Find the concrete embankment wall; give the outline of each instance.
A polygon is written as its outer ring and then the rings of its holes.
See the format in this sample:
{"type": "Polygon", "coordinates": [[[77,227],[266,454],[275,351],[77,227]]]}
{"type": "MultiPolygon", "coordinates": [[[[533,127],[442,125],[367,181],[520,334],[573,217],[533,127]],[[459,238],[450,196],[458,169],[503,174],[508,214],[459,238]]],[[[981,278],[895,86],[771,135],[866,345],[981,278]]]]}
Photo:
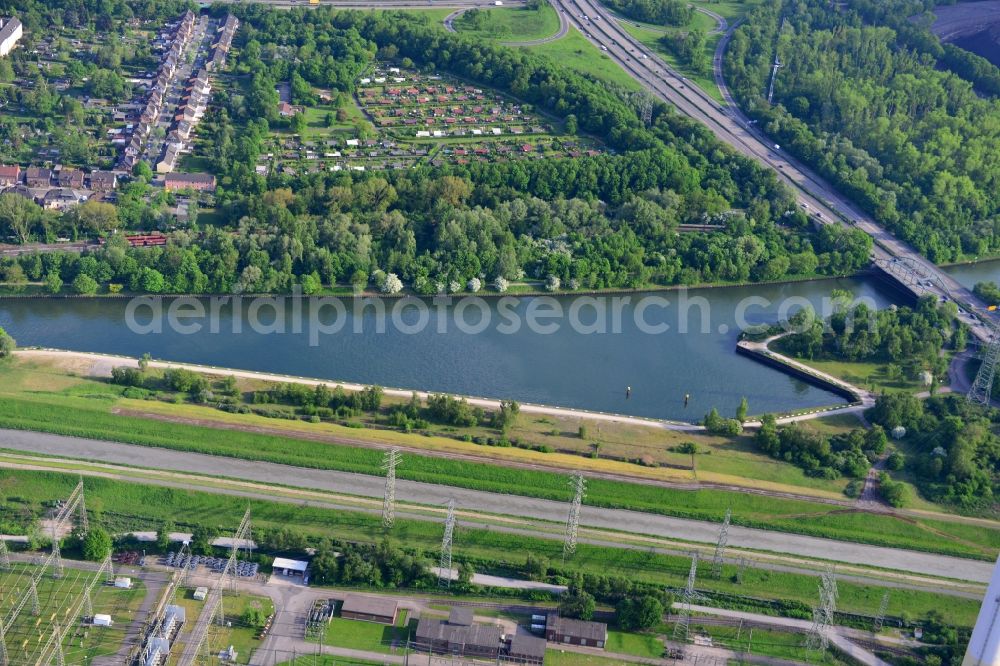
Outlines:
{"type": "Polygon", "coordinates": [[[791,375],[809,384],[833,393],[852,403],[860,402],[860,396],[840,385],[829,381],[823,377],[809,373],[796,366],[790,365],[780,359],[760,350],[750,348],[737,344],[736,353],[750,357],[757,361],[791,375]]]}

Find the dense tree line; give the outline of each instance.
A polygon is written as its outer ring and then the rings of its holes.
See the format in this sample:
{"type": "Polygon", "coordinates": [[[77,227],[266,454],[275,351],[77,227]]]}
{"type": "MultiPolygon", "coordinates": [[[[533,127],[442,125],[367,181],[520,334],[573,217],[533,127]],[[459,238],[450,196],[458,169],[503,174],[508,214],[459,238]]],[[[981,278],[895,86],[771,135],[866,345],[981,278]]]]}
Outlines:
{"type": "Polygon", "coordinates": [[[709,71],[711,64],[711,56],[705,51],[709,36],[703,29],[693,29],[685,31],[675,31],[664,34],[659,41],[666,49],[672,53],[683,63],[696,72],[703,73],[709,71]]]}
{"type": "Polygon", "coordinates": [[[1000,149],[1000,101],[978,96],[972,84],[936,60],[934,53],[953,53],[954,49],[932,48],[934,38],[924,28],[903,29],[908,11],[920,12],[917,3],[853,1],[842,11],[834,11],[822,0],[770,0],[753,10],[733,36],[726,59],[726,74],[734,93],[770,136],[834,182],[882,222],[937,262],[1000,251],[1000,149]],[[773,106],[765,98],[775,52],[783,64],[775,78],[773,106]],[[913,47],[918,38],[927,45],[913,47]]]}
{"type": "Polygon", "coordinates": [[[786,461],[803,469],[808,475],[822,478],[835,479],[842,475],[856,479],[864,478],[872,463],[885,450],[887,439],[884,430],[879,427],[869,430],[855,429],[843,435],[829,436],[799,423],[778,426],[773,415],[765,414],[762,418],[760,427],[754,437],[754,444],[759,450],[773,458],[786,461]]]}
{"type": "Polygon", "coordinates": [[[929,28],[934,20],[932,9],[939,5],[955,4],[952,2],[939,2],[935,0],[849,0],[849,5],[854,9],[870,24],[890,26],[896,32],[900,43],[920,54],[924,54],[934,59],[940,67],[945,68],[974,84],[978,91],[991,96],[1000,96],[1000,70],[987,59],[958,47],[940,41],[929,28]],[[917,20],[910,19],[916,16],[917,20]]]}
{"type": "Polygon", "coordinates": [[[870,419],[888,429],[900,426],[906,429],[905,441],[912,452],[906,456],[906,468],[915,476],[920,492],[933,501],[954,504],[966,510],[993,511],[1000,488],[1000,439],[994,431],[1000,419],[1000,410],[984,410],[967,402],[963,396],[947,395],[921,401],[909,394],[895,393],[880,396],[869,414],[870,419]]]}
{"type": "Polygon", "coordinates": [[[782,350],[791,354],[810,359],[836,359],[852,361],[879,361],[888,363],[890,379],[897,379],[904,374],[911,379],[918,379],[922,371],[929,370],[937,377],[944,376],[948,361],[939,352],[949,342],[962,343],[966,334],[953,332],[957,307],[952,303],[938,304],[934,297],[928,296],[921,299],[914,308],[895,306],[875,311],[863,303],[851,304],[851,294],[842,292],[834,296],[839,296],[841,305],[828,321],[816,320],[812,312],[802,312],[793,317],[792,324],[805,329],[780,339],[779,345],[782,350]],[[809,318],[815,320],[807,326],[809,318]]]}
{"type": "Polygon", "coordinates": [[[366,585],[378,588],[425,587],[436,585],[437,577],[431,574],[429,561],[418,554],[403,550],[384,539],[376,545],[346,543],[337,547],[341,557],[336,556],[331,543],[327,541],[321,542],[311,564],[311,574],[313,582],[323,585],[366,585]]]}
{"type": "Polygon", "coordinates": [[[1,5],[4,15],[15,14],[23,22],[26,35],[30,32],[43,33],[50,25],[77,27],[91,26],[98,31],[109,32],[122,22],[134,18],[149,20],[172,20],[188,9],[197,11],[197,4],[186,0],[8,0],[1,5]]]}
{"type": "Polygon", "coordinates": [[[690,22],[694,14],[694,8],[682,0],[603,0],[605,4],[623,15],[638,21],[660,25],[683,26],[690,22]]]}

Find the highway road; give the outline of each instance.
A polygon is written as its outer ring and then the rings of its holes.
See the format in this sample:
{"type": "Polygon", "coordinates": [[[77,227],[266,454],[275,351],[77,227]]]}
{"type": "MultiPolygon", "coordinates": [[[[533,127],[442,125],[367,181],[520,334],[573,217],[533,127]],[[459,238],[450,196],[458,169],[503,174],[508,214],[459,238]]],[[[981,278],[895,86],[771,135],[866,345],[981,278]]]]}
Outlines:
{"type": "MultiPolygon", "coordinates": [[[[70,457],[131,466],[211,475],[374,498],[382,498],[384,483],[382,477],[297,467],[95,440],[21,431],[0,430],[0,447],[37,454],[70,457]]],[[[947,556],[734,526],[729,529],[729,546],[888,569],[896,571],[983,583],[990,579],[992,563],[947,556]]],[[[509,515],[561,523],[567,519],[568,503],[403,480],[398,480],[396,496],[399,501],[440,507],[453,497],[461,509],[501,515],[509,515]]],[[[581,526],[712,544],[717,540],[719,524],[631,511],[584,506],[580,522],[581,526]]]]}
{"type": "MultiPolygon", "coordinates": [[[[986,306],[972,293],[909,246],[891,234],[819,176],[790,156],[752,124],[736,105],[722,106],[671,68],[651,50],[634,38],[620,26],[617,19],[597,0],[551,0],[558,10],[593,43],[604,51],[638,82],[656,96],[707,127],[719,138],[741,153],[775,170],[781,180],[792,187],[801,206],[823,223],[839,223],[856,226],[871,236],[875,244],[873,255],[883,269],[907,283],[905,264],[914,267],[920,278],[912,288],[916,294],[930,293],[955,301],[965,310],[971,305],[978,310],[986,306]]],[[[965,317],[975,335],[981,339],[990,339],[989,329],[971,318],[965,317]]],[[[720,79],[722,50],[720,48],[713,64],[720,79]]]]}
{"type": "MultiPolygon", "coordinates": [[[[335,7],[339,8],[369,10],[457,8],[494,7],[492,0],[426,0],[422,2],[415,0],[321,0],[319,4],[309,4],[308,0],[254,0],[254,4],[260,4],[283,9],[300,8],[335,7]]],[[[525,4],[525,0],[505,0],[504,6],[520,6],[525,4]]],[[[213,0],[221,4],[243,4],[246,0],[213,0]]]]}

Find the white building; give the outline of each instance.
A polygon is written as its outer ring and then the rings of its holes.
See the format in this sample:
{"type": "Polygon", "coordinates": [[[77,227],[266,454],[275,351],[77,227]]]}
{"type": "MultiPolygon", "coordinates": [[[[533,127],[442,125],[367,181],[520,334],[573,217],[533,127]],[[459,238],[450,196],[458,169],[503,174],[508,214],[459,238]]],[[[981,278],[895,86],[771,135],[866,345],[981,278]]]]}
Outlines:
{"type": "Polygon", "coordinates": [[[966,653],[962,663],[963,666],[1000,666],[1000,558],[999,556],[989,585],[966,653]]]}
{"type": "Polygon", "coordinates": [[[22,23],[15,17],[10,18],[0,18],[0,57],[8,55],[22,36],[23,32],[22,23]]]}
{"type": "Polygon", "coordinates": [[[276,557],[272,564],[272,569],[273,573],[285,576],[290,576],[302,577],[304,584],[308,584],[309,575],[308,571],[309,563],[305,561],[295,560],[280,557],[276,557]]]}

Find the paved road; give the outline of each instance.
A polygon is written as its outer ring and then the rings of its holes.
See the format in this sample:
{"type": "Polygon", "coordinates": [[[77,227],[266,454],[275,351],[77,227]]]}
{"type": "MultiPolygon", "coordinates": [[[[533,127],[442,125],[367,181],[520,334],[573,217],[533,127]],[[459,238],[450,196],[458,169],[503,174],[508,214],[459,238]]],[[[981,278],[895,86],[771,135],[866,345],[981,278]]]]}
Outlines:
{"type": "MultiPolygon", "coordinates": [[[[712,607],[700,606],[692,606],[691,610],[695,612],[754,622],[762,622],[803,633],[808,632],[811,628],[813,621],[762,615],[743,611],[725,610],[712,607]]],[[[829,629],[827,633],[830,643],[866,666],[890,666],[887,662],[880,659],[868,650],[855,644],[848,639],[848,635],[860,634],[866,636],[865,632],[853,632],[844,628],[834,626],[829,629]]],[[[673,608],[679,608],[680,604],[675,603],[673,608]]]]}
{"type": "MultiPolygon", "coordinates": [[[[306,0],[254,0],[255,4],[260,4],[282,9],[302,7],[307,8],[315,8],[327,6],[341,8],[378,10],[383,9],[424,9],[470,7],[490,7],[494,6],[493,2],[488,0],[427,0],[423,2],[416,0],[320,0],[319,4],[313,5],[306,0]]],[[[524,4],[524,0],[506,0],[505,6],[516,6],[524,4]]],[[[241,4],[245,0],[214,0],[222,4],[241,4]]]]}
{"type": "MultiPolygon", "coordinates": [[[[309,488],[366,497],[382,498],[384,482],[380,477],[288,466],[95,440],[19,431],[0,430],[0,446],[21,451],[86,459],[132,466],[223,476],[301,488],[309,488]]],[[[897,571],[979,582],[989,581],[992,569],[989,563],[953,557],[733,526],[729,531],[729,546],[884,568],[897,571]]],[[[400,502],[439,506],[453,497],[462,509],[525,517],[561,523],[567,518],[567,503],[400,480],[395,495],[400,502]]],[[[631,511],[585,506],[580,521],[582,526],[679,539],[700,543],[715,543],[718,535],[718,524],[631,511]]]]}
{"type": "MultiPolygon", "coordinates": [[[[875,221],[818,175],[786,154],[769,138],[762,134],[736,106],[723,107],[672,69],[652,51],[628,34],[607,9],[596,0],[551,0],[588,39],[602,49],[638,82],[659,98],[673,105],[681,112],[702,123],[719,138],[743,154],[775,170],[780,179],[793,188],[802,207],[818,217],[820,222],[852,224],[869,234],[875,242],[873,257],[884,271],[906,282],[906,263],[916,268],[918,273],[931,279],[925,284],[909,284],[909,288],[917,294],[932,293],[957,302],[965,309],[969,303],[978,309],[986,307],[970,291],[880,226],[875,221]]],[[[981,339],[988,339],[990,334],[987,328],[972,321],[972,334],[981,339]]],[[[721,56],[715,63],[720,77],[721,56]]]]}
{"type": "MultiPolygon", "coordinates": [[[[171,471],[150,475],[148,471],[132,471],[131,467],[102,463],[79,470],[83,476],[93,476],[161,487],[184,489],[265,501],[292,503],[329,510],[358,512],[381,515],[381,502],[374,498],[356,497],[310,490],[301,491],[291,490],[291,494],[281,494],[283,488],[249,481],[231,480],[221,483],[214,477],[171,471]],[[298,492],[306,493],[310,496],[304,499],[298,492]]],[[[882,571],[841,565],[837,579],[895,589],[909,589],[978,600],[982,598],[982,585],[950,581],[905,573],[886,574],[882,571]]],[[[490,513],[462,510],[459,524],[472,528],[492,530],[508,534],[536,537],[551,534],[550,538],[559,538],[563,526],[522,517],[496,516],[490,513]]],[[[586,528],[580,535],[579,542],[604,548],[639,550],[651,553],[683,557],[690,556],[691,548],[689,542],[654,536],[657,545],[651,545],[647,539],[621,539],[619,532],[586,528]]],[[[753,555],[748,550],[730,549],[724,560],[727,564],[745,564],[752,568],[811,576],[816,576],[816,569],[808,566],[799,557],[782,554],[753,555]]],[[[24,456],[25,463],[0,463],[0,467],[38,471],[60,471],[73,462],[72,458],[24,456]],[[52,460],[53,465],[40,464],[52,460]]],[[[396,516],[401,519],[426,521],[435,519],[418,505],[398,502],[396,516]]],[[[26,537],[0,535],[1,540],[26,542],[26,537]]],[[[703,544],[700,548],[707,556],[715,544],[703,544]]]]}

